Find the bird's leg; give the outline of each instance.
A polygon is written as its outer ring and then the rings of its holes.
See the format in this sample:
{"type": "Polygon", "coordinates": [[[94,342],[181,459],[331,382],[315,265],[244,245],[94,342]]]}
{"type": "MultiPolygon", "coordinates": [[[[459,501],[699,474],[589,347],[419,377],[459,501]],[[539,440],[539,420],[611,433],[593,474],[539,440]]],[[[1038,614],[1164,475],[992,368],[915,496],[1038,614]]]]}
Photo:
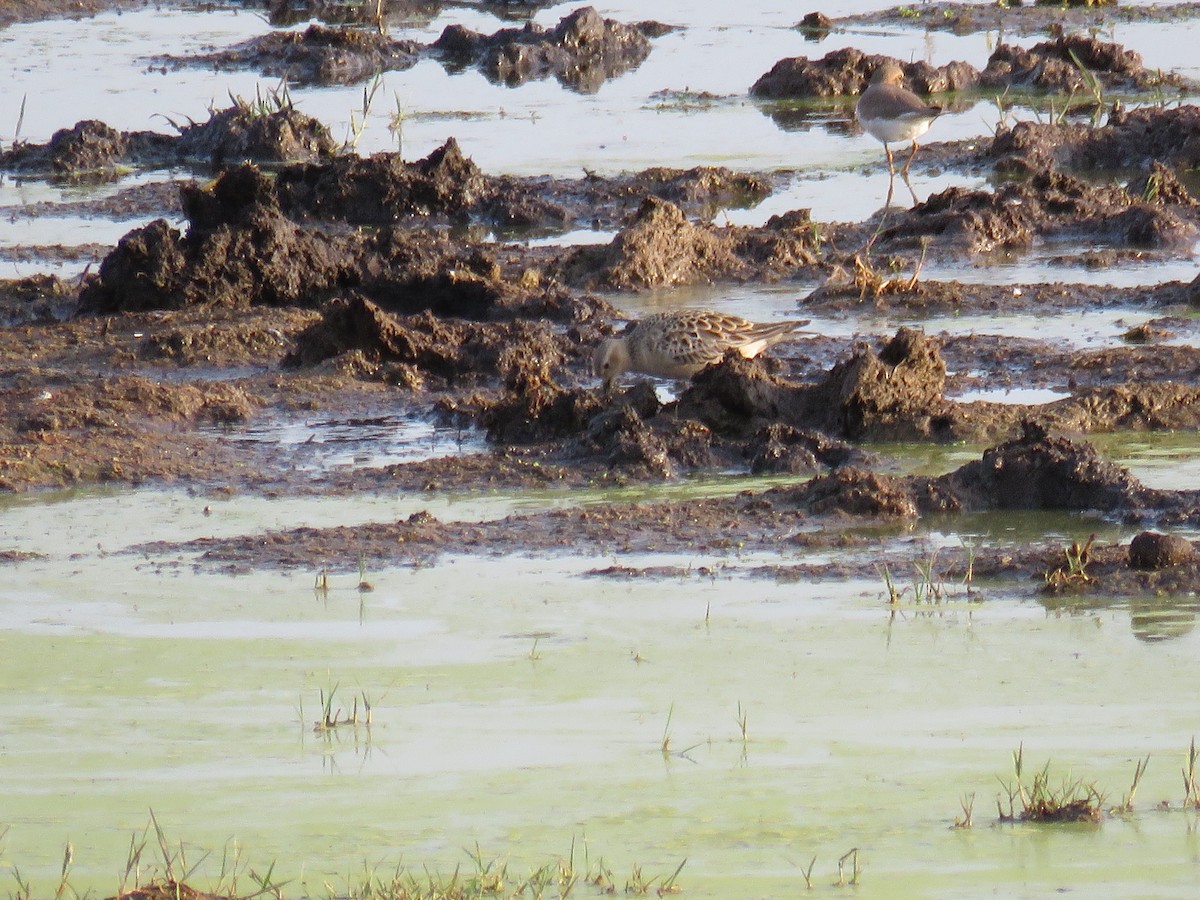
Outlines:
{"type": "Polygon", "coordinates": [[[885,152],[888,164],[889,172],[891,178],[894,178],[895,174],[894,161],[892,152],[887,142],[884,142],[885,152]]]}
{"type": "Polygon", "coordinates": [[[909,169],[915,157],[918,147],[917,139],[913,139],[912,144],[913,145],[912,152],[909,157],[908,160],[903,168],[903,174],[907,180],[909,169]]]}
{"type": "Polygon", "coordinates": [[[914,206],[918,204],[919,200],[912,185],[907,172],[906,171],[902,173],[902,178],[905,184],[908,188],[913,201],[914,206]]]}

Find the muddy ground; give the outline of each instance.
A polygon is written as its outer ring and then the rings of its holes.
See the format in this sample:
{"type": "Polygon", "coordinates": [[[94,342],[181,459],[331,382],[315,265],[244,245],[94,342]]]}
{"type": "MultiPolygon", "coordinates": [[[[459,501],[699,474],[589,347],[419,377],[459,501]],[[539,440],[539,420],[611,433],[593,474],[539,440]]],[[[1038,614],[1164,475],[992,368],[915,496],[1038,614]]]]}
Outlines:
{"type": "MultiPolygon", "coordinates": [[[[282,103],[269,112],[237,104],[173,135],[123,134],[98,121],[67,125],[45,145],[23,144],[0,153],[0,169],[27,178],[111,181],[126,167],[197,166],[197,179],[180,187],[143,187],[85,204],[108,217],[184,214],[182,232],[163,218],[128,232],[97,267],[70,283],[45,275],[0,285],[0,491],[21,492],[102,484],[187,486],[201,495],[495,491],[657,483],[721,472],[814,477],[791,487],[748,491],[732,498],[597,506],[492,522],[447,525],[423,513],[401,522],[137,548],[153,555],[199,553],[199,564],[242,570],[264,566],[420,564],[453,553],[713,553],[810,545],[846,551],[827,567],[754,567],[777,578],[876,574],[865,524],[906,527],[919,518],[1007,509],[1076,510],[1151,529],[1200,525],[1197,492],[1151,490],[1095,454],[1089,433],[1200,429],[1200,326],[1179,310],[1200,306],[1200,281],[1129,289],[1058,284],[978,286],[922,278],[922,259],[983,262],[1055,238],[1097,248],[1078,257],[1081,267],[1186,257],[1200,234],[1200,208],[1179,177],[1200,164],[1200,108],[1186,104],[1108,110],[1096,126],[1022,122],[982,143],[928,145],[916,165],[994,174],[995,189],[949,188],[909,208],[892,207],[863,222],[816,222],[801,208],[754,228],[713,224],[719,209],[760,202],[782,176],[717,168],[653,169],[613,178],[519,178],[483,173],[453,140],[422,160],[340,154],[323,126],[282,103]],[[965,314],[1118,309],[1159,313],[1116,348],[1075,351],[1050,340],[931,336],[912,328],[852,342],[811,334],[756,361],[730,357],[700,373],[665,404],[647,379],[630,378],[606,395],[588,371],[592,347],[625,325],[609,298],[614,292],[702,283],[783,283],[818,279],[819,290],[795,297],[800,314],[850,315],[867,310],[965,314]],[[379,467],[302,472],[279,443],[236,440],[240,428],[325,415],[366,422],[410,412],[487,439],[488,451],[379,467]],[[980,447],[979,460],[938,478],[893,476],[871,446],[879,441],[963,442],[980,447]],[[996,386],[1054,388],[1064,398],[1039,405],[956,401],[956,394],[996,386]],[[494,235],[552,234],[579,227],[615,232],[608,244],[535,248],[494,235]],[[1117,170],[1127,177],[1100,182],[1094,173],[1117,170]]],[[[443,36],[440,48],[392,48],[355,36],[369,54],[440,52],[483,67],[507,59],[514,77],[556,77],[583,91],[641,61],[657,30],[576,14],[554,29],[443,36]],[[586,65],[568,54],[586,44],[586,65]]],[[[1184,592],[1200,586],[1196,554],[1146,536],[1140,549],[1095,543],[1080,566],[1063,568],[1063,547],[974,551],[972,574],[1063,594],[1184,592]]],[[[775,65],[753,90],[767,97],[857,92],[881,59],[853,51],[775,65]]],[[[909,71],[917,86],[970,88],[1004,76],[1043,90],[1073,89],[1056,80],[1030,85],[1023,72],[1052,73],[1068,39],[1057,35],[1034,61],[997,52],[984,71],[909,71]]],[[[1111,45],[1071,37],[1068,50],[1104,63],[1125,88],[1188,88],[1111,45]]],[[[347,45],[311,28],[299,39],[319,81],[322,45],[340,55],[347,45]]],[[[296,50],[262,41],[220,64],[264,66],[262,52],[296,50]]],[[[947,577],[961,576],[968,562],[947,559],[947,577]]],[[[600,576],[638,575],[618,564],[600,576]]]]}

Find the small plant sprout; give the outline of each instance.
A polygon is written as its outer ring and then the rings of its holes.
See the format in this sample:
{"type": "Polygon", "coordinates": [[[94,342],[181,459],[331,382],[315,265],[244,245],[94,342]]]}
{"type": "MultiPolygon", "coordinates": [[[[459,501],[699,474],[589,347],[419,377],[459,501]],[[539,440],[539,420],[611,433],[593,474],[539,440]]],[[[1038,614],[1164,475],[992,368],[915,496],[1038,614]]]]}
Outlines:
{"type": "Polygon", "coordinates": [[[1200,789],[1197,784],[1197,763],[1200,756],[1197,749],[1195,737],[1193,736],[1190,744],[1183,775],[1185,786],[1185,797],[1183,803],[1184,807],[1191,805],[1200,810],[1200,789]]]}
{"type": "Polygon", "coordinates": [[[748,733],[747,724],[748,712],[739,701],[737,705],[737,722],[739,727],[742,744],[748,743],[748,733]]]}
{"type": "Polygon", "coordinates": [[[528,658],[532,661],[537,661],[542,658],[537,649],[539,638],[535,637],[531,648],[528,654],[528,658]]]}
{"type": "Polygon", "coordinates": [[[130,844],[125,868],[120,885],[119,896],[125,895],[132,875],[132,885],[135,889],[141,887],[141,862],[142,854],[145,848],[148,835],[148,828],[143,833],[140,843],[136,840],[136,835],[130,835],[130,844]]]}
{"type": "Polygon", "coordinates": [[[356,726],[363,724],[369,729],[372,723],[372,706],[368,696],[364,691],[354,698],[351,712],[348,717],[342,718],[343,710],[339,707],[335,707],[335,697],[337,689],[340,685],[336,683],[327,693],[321,688],[320,693],[322,716],[321,720],[314,724],[313,730],[318,733],[327,732],[344,725],[356,726]],[[361,696],[363,707],[362,718],[360,721],[359,706],[359,700],[361,696]]]}
{"type": "Polygon", "coordinates": [[[348,136],[342,147],[342,152],[347,154],[355,152],[360,139],[365,130],[371,106],[378,91],[383,82],[382,71],[377,71],[370,85],[364,85],[362,105],[359,112],[360,118],[356,119],[355,113],[351,111],[348,127],[348,136]]]}
{"type": "Polygon", "coordinates": [[[316,576],[314,584],[314,592],[323,599],[328,599],[330,588],[327,566],[322,566],[316,576]]]}
{"type": "Polygon", "coordinates": [[[55,893],[55,900],[59,900],[63,896],[65,892],[69,891],[73,896],[79,897],[75,890],[69,887],[69,876],[74,854],[73,846],[69,841],[65,846],[63,859],[60,874],[60,881],[55,893]]]}
{"type": "Polygon", "coordinates": [[[29,882],[23,879],[18,868],[15,864],[12,867],[12,874],[17,886],[16,892],[13,896],[15,900],[31,900],[31,890],[29,882]]]}
{"type": "Polygon", "coordinates": [[[666,758],[670,753],[670,725],[673,712],[673,702],[668,710],[668,714],[664,728],[663,735],[660,747],[662,755],[666,758]]]}
{"type": "MultiPolygon", "coordinates": [[[[408,113],[401,101],[399,94],[394,92],[395,111],[388,122],[388,129],[396,141],[397,145],[397,158],[403,159],[403,135],[404,123],[408,117],[408,113]]],[[[460,444],[461,442],[461,428],[460,430],[460,444]]]]}
{"type": "Polygon", "coordinates": [[[25,116],[27,94],[23,95],[19,110],[16,126],[14,130],[14,134],[12,148],[14,150],[18,149],[20,145],[20,136],[23,125],[23,121],[25,116]]]}
{"type": "Polygon", "coordinates": [[[1079,71],[1088,89],[1092,94],[1095,107],[1102,110],[1104,107],[1103,88],[1097,76],[1083,64],[1073,49],[1069,53],[1073,62],[1079,71]]]}
{"type": "Polygon", "coordinates": [[[668,894],[679,893],[683,889],[677,884],[677,879],[680,873],[686,864],[687,858],[685,857],[674,871],[662,884],[657,892],[660,897],[668,894]]]}
{"type": "Polygon", "coordinates": [[[855,847],[845,853],[838,861],[838,879],[836,886],[841,887],[847,884],[853,885],[857,885],[859,882],[860,871],[858,855],[858,848],[855,847]],[[851,875],[849,882],[845,880],[844,866],[848,859],[852,862],[851,875]]]}
{"type": "Polygon", "coordinates": [[[249,871],[249,876],[258,886],[258,890],[250,896],[270,895],[275,897],[279,900],[282,898],[282,888],[289,882],[274,882],[273,875],[276,862],[272,862],[265,873],[260,876],[252,867],[249,871]]]}
{"type": "Polygon", "coordinates": [[[921,248],[921,253],[914,267],[913,273],[906,286],[906,290],[910,292],[915,291],[919,280],[920,273],[925,262],[930,241],[928,237],[926,236],[921,238],[920,242],[921,248]]]}
{"type": "Polygon", "coordinates": [[[802,877],[803,877],[808,890],[813,890],[812,872],[814,868],[817,857],[814,855],[806,869],[801,870],[802,877]]]}
{"type": "Polygon", "coordinates": [[[1136,764],[1135,771],[1129,791],[1125,796],[1118,811],[1124,813],[1132,812],[1134,799],[1141,779],[1144,774],[1150,758],[1148,754],[1144,759],[1138,760],[1136,764]]]}
{"type": "Polygon", "coordinates": [[[915,602],[919,604],[923,602],[931,604],[941,602],[944,591],[944,586],[936,575],[936,563],[937,551],[935,548],[926,560],[914,562],[916,573],[913,585],[915,602]]]}
{"type": "Polygon", "coordinates": [[[973,821],[973,809],[975,798],[975,793],[963,794],[960,798],[960,806],[963,813],[962,817],[956,817],[953,827],[957,829],[968,829],[972,827],[973,821]]]}
{"type": "Polygon", "coordinates": [[[877,571],[883,579],[886,593],[889,604],[893,606],[898,606],[906,589],[898,589],[886,561],[876,566],[877,571]]]}
{"type": "Polygon", "coordinates": [[[374,588],[370,582],[366,580],[366,558],[365,554],[360,552],[358,555],[358,566],[359,578],[357,586],[357,590],[361,593],[373,592],[374,588]]]}
{"type": "Polygon", "coordinates": [[[1047,590],[1056,591],[1090,583],[1094,579],[1086,572],[1091,559],[1091,552],[1096,536],[1093,532],[1084,544],[1074,541],[1064,552],[1067,564],[1066,570],[1061,567],[1045,574],[1044,578],[1047,590]]]}
{"type": "Polygon", "coordinates": [[[960,535],[959,540],[967,556],[965,569],[962,582],[968,597],[974,593],[973,581],[975,560],[981,542],[976,538],[960,535]]]}

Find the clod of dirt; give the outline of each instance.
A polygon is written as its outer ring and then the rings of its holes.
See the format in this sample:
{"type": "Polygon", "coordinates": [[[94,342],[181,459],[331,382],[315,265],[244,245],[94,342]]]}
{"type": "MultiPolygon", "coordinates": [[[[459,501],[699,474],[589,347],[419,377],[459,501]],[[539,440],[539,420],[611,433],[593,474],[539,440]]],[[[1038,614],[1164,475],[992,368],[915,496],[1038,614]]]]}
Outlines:
{"type": "Polygon", "coordinates": [[[48,143],[44,145],[17,143],[11,149],[0,154],[0,168],[25,173],[44,173],[56,178],[111,173],[129,150],[129,137],[100,121],[84,120],[69,129],[64,128],[55,132],[48,143]]]}
{"type": "Polygon", "coordinates": [[[1110,30],[1116,24],[1127,23],[1157,24],[1193,21],[1197,15],[1196,3],[1146,4],[1118,4],[1117,0],[1074,0],[1028,3],[1014,2],[1002,4],[930,0],[916,4],[904,4],[833,20],[833,26],[856,31],[864,27],[897,26],[907,30],[940,30],[962,35],[987,31],[1007,35],[1060,34],[1065,30],[1084,33],[1110,30]]]}
{"type": "Polygon", "coordinates": [[[1101,458],[1092,444],[1074,442],[1064,437],[1051,437],[1040,427],[1028,424],[1022,437],[985,451],[981,460],[967,464],[943,479],[969,500],[963,505],[977,509],[1048,509],[1114,511],[1141,507],[1150,492],[1124,468],[1101,458]]]}
{"type": "Polygon", "coordinates": [[[287,162],[310,161],[332,157],[338,146],[323,123],[296,110],[289,102],[257,107],[240,98],[235,98],[234,105],[225,109],[212,111],[206,121],[187,125],[181,129],[175,149],[177,157],[203,161],[215,167],[252,161],[265,162],[287,162]]]}
{"type": "Polygon", "coordinates": [[[312,23],[305,31],[274,31],[221,51],[184,57],[169,55],[157,57],[155,61],[178,67],[187,65],[226,69],[255,68],[264,75],[301,84],[350,84],[371,78],[379,72],[405,70],[416,64],[424,46],[417,42],[393,40],[381,33],[352,28],[331,28],[312,23]]]}
{"type": "Polygon", "coordinates": [[[729,241],[708,225],[690,223],[676,205],[654,198],[646,198],[633,225],[621,232],[605,247],[581,247],[567,257],[564,274],[573,282],[582,286],[604,287],[617,290],[635,290],[649,287],[704,282],[717,277],[731,277],[742,268],[729,241]]]}
{"type": "Polygon", "coordinates": [[[1127,184],[1125,190],[1131,196],[1152,204],[1184,207],[1191,211],[1200,209],[1200,202],[1195,199],[1181,181],[1175,171],[1156,160],[1151,163],[1149,172],[1135,178],[1127,184]]]}
{"type": "Polygon", "coordinates": [[[1134,537],[1129,546],[1129,564],[1131,568],[1155,570],[1173,567],[1192,561],[1197,555],[1196,549],[1190,541],[1176,535],[1145,531],[1134,537]]]}
{"type": "Polygon", "coordinates": [[[296,348],[283,360],[287,366],[311,366],[352,352],[360,373],[415,389],[480,384],[496,380],[503,372],[513,379],[523,370],[532,416],[551,403],[532,387],[536,384],[543,390],[553,383],[549,369],[560,367],[574,346],[569,339],[537,321],[482,323],[441,318],[428,311],[409,316],[394,316],[359,294],[346,299],[335,299],[323,309],[321,319],[296,337],[296,348]]]}
{"type": "Polygon", "coordinates": [[[953,187],[934,195],[904,214],[897,223],[881,231],[879,247],[894,249],[921,245],[921,239],[937,239],[931,244],[939,253],[951,248],[977,253],[1030,248],[1035,236],[1071,236],[1133,246],[1178,250],[1191,247],[1200,231],[1187,217],[1188,211],[1179,207],[1168,207],[1136,199],[1118,186],[1093,185],[1056,171],[1041,171],[1026,181],[1004,184],[994,192],[953,187]]]}
{"type": "Polygon", "coordinates": [[[149,378],[121,375],[96,382],[88,381],[63,387],[59,390],[31,396],[26,406],[11,408],[12,422],[17,432],[51,432],[85,428],[120,429],[127,420],[148,417],[168,422],[198,421],[224,423],[244,421],[251,414],[254,405],[241,389],[233,385],[213,384],[202,387],[161,384],[149,378]]]}
{"type": "Polygon", "coordinates": [[[1072,33],[1026,48],[1002,43],[992,54],[980,78],[980,87],[992,89],[1018,88],[1067,93],[1091,92],[1093,80],[1107,90],[1144,90],[1166,87],[1182,89],[1188,86],[1187,80],[1175,74],[1144,68],[1140,54],[1126,49],[1115,43],[1105,42],[1083,34],[1072,33]]]}
{"type": "Polygon", "coordinates": [[[887,519],[915,519],[921,510],[904,480],[852,467],[845,467],[825,475],[819,475],[796,491],[793,496],[807,510],[820,515],[840,514],[887,519]]]}
{"type": "Polygon", "coordinates": [[[74,307],[77,289],[54,275],[39,274],[26,278],[10,280],[0,280],[0,327],[7,327],[19,324],[36,323],[46,324],[66,319],[74,307]]]}
{"type": "Polygon", "coordinates": [[[99,120],[81,121],[71,128],[58,130],[46,144],[21,143],[0,154],[0,169],[60,179],[115,176],[119,167],[136,165],[158,167],[193,161],[215,166],[252,160],[271,162],[314,160],[331,156],[337,146],[323,124],[286,104],[271,110],[257,109],[239,98],[232,107],[212,111],[208,120],[179,127],[179,136],[145,132],[119,132],[99,120]]]}
{"type": "Polygon", "coordinates": [[[937,420],[951,405],[943,396],[947,368],[938,351],[937,342],[916,329],[902,327],[877,355],[868,347],[859,347],[852,358],[835,366],[814,393],[810,408],[824,416],[823,429],[852,439],[903,440],[937,434],[942,427],[937,420]]]}
{"type": "Polygon", "coordinates": [[[1143,107],[1128,111],[1115,107],[1104,126],[1099,128],[1068,124],[1021,122],[999,133],[985,151],[986,157],[994,160],[997,171],[1004,174],[1021,175],[1041,171],[1053,166],[1081,171],[1135,169],[1148,170],[1155,162],[1178,169],[1191,169],[1200,165],[1200,107],[1185,105],[1171,108],[1143,107]]]}
{"type": "Polygon", "coordinates": [[[966,63],[954,62],[938,69],[922,61],[907,63],[884,55],[864,53],[854,48],[845,48],[831,52],[819,60],[811,60],[806,57],[787,58],[777,62],[772,69],[757,80],[749,91],[753,96],[772,99],[795,98],[826,98],[858,95],[864,90],[876,69],[888,62],[899,64],[911,89],[923,93],[969,90],[978,84],[979,72],[966,63]]]}
{"type": "Polygon", "coordinates": [[[490,80],[511,86],[552,76],[568,87],[584,93],[595,93],[605,80],[635,68],[648,56],[651,44],[644,31],[662,33],[661,26],[630,26],[602,17],[593,7],[584,7],[563,18],[553,29],[546,29],[531,22],[521,29],[503,29],[489,36],[456,24],[447,27],[431,47],[451,66],[477,65],[490,80]]]}
{"type": "Polygon", "coordinates": [[[709,366],[696,375],[676,403],[674,415],[692,418],[702,422],[720,433],[733,436],[750,436],[774,421],[803,422],[806,386],[789,382],[767,371],[769,362],[763,358],[745,359],[735,351],[730,351],[719,363],[709,366]]]}
{"type": "Polygon", "coordinates": [[[846,465],[861,454],[851,445],[815,431],[798,429],[782,423],[773,423],[760,430],[753,438],[748,448],[751,455],[750,470],[752,474],[800,474],[819,470],[826,467],[835,469],[846,465]]]}
{"type": "Polygon", "coordinates": [[[81,292],[80,309],[86,313],[179,308],[194,305],[241,307],[256,305],[319,306],[331,297],[356,289],[387,308],[410,312],[427,309],[470,318],[512,317],[518,310],[558,318],[572,318],[583,309],[551,285],[503,281],[497,264],[481,250],[461,247],[438,233],[395,229],[369,232],[303,227],[279,211],[272,183],[251,166],[232,170],[208,188],[191,187],[184,190],[184,206],[194,225],[185,237],[161,220],[127,234],[101,265],[99,275],[81,292]]]}
{"type": "Polygon", "coordinates": [[[864,90],[874,71],[887,61],[902,67],[909,87],[922,94],[980,89],[999,90],[1014,88],[1070,93],[1110,90],[1186,89],[1197,86],[1176,74],[1146,69],[1139,54],[1112,43],[1073,33],[1027,49],[1003,43],[996,48],[982,72],[964,62],[956,61],[937,69],[922,61],[909,63],[881,55],[868,55],[854,48],[838,49],[815,61],[802,56],[780,60],[751,87],[751,95],[766,98],[825,98],[857,95],[864,90]]]}
{"type": "Polygon", "coordinates": [[[388,224],[407,216],[443,216],[452,221],[464,221],[473,206],[486,191],[487,180],[473,161],[463,155],[456,140],[452,138],[421,160],[407,164],[397,154],[381,153],[365,159],[352,156],[342,157],[319,164],[287,167],[279,171],[274,183],[280,209],[294,218],[312,217],[328,220],[345,220],[360,224],[388,224]]]}

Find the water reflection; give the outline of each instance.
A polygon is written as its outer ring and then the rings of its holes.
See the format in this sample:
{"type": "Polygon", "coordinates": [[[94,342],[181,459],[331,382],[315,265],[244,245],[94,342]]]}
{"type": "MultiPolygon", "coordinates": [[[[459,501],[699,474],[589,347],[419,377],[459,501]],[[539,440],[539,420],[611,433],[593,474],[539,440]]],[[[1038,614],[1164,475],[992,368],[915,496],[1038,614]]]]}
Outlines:
{"type": "Polygon", "coordinates": [[[1200,600],[1194,597],[1163,597],[1141,598],[1106,597],[1067,597],[1047,595],[1040,600],[1047,611],[1058,613],[1064,612],[1084,615],[1112,609],[1128,608],[1130,631],[1137,640],[1152,644],[1178,639],[1191,633],[1196,627],[1197,616],[1200,611],[1200,600]]]}
{"type": "Polygon", "coordinates": [[[1196,618],[1200,605],[1191,600],[1177,604],[1156,600],[1149,601],[1134,601],[1130,602],[1131,622],[1131,630],[1138,639],[1148,643],[1154,643],[1179,638],[1195,630],[1196,618]]]}

